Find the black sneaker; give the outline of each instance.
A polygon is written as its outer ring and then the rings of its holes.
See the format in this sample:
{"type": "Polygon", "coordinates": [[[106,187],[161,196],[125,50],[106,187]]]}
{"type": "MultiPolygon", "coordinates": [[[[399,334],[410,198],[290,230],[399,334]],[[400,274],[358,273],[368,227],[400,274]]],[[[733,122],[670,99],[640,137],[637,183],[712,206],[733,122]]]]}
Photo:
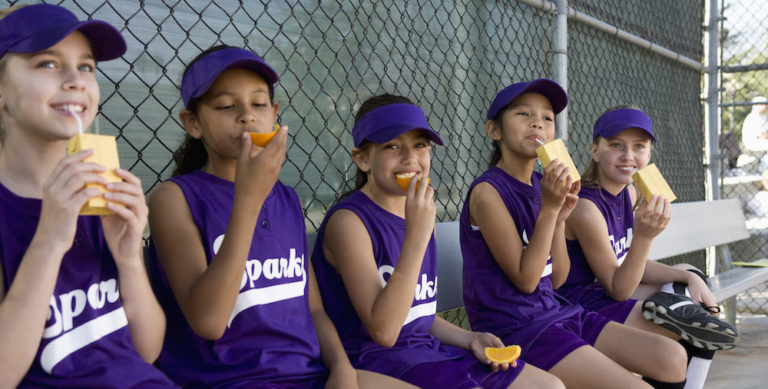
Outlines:
{"type": "Polygon", "coordinates": [[[696,347],[709,350],[722,350],[734,348],[738,344],[739,335],[737,330],[729,323],[714,316],[707,310],[687,296],[663,292],[656,292],[643,302],[643,314],[644,318],[678,334],[681,338],[696,347]]]}

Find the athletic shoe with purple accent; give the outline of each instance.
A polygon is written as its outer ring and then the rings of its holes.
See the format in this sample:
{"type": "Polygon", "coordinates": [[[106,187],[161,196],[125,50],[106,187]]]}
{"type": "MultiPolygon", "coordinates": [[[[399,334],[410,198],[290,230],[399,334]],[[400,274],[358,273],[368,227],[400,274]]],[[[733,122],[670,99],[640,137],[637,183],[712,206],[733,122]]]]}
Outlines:
{"type": "Polygon", "coordinates": [[[643,316],[648,320],[678,334],[683,339],[698,348],[710,350],[722,350],[734,348],[738,343],[739,337],[738,330],[729,323],[711,315],[709,311],[693,301],[689,296],[662,292],[656,292],[643,302],[643,316]]]}

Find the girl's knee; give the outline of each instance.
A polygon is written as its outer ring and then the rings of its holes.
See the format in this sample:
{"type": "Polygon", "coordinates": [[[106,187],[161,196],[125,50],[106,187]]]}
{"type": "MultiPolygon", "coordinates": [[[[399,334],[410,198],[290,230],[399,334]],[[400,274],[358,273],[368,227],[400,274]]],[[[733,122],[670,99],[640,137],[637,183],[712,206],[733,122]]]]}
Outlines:
{"type": "Polygon", "coordinates": [[[685,379],[687,366],[687,355],[683,346],[673,340],[659,336],[660,344],[658,351],[654,357],[656,361],[656,365],[654,369],[659,372],[659,379],[663,381],[672,382],[678,382],[685,379]]]}

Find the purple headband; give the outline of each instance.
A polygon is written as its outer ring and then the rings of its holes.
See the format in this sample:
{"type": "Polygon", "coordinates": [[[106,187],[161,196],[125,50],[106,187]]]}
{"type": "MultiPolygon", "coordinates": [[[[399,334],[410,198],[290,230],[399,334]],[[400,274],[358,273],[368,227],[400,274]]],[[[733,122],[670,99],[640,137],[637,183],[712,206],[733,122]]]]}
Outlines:
{"type": "Polygon", "coordinates": [[[512,84],[498,92],[488,111],[487,120],[491,120],[517,97],[526,93],[539,93],[546,97],[552,105],[555,114],[559,113],[567,106],[568,100],[567,94],[558,83],[549,79],[538,79],[528,82],[524,82],[512,84]]]}
{"type": "Polygon", "coordinates": [[[600,136],[604,138],[610,138],[622,131],[631,128],[639,128],[645,131],[650,137],[654,143],[657,141],[652,129],[653,124],[651,118],[641,110],[628,108],[623,108],[610,111],[602,115],[596,122],[594,126],[593,136],[593,140],[600,136]]]}
{"type": "Polygon", "coordinates": [[[198,59],[184,74],[182,81],[181,92],[184,104],[187,108],[191,101],[204,95],[215,81],[218,76],[226,70],[236,68],[242,68],[254,71],[265,79],[270,89],[270,96],[274,91],[274,85],[278,80],[278,74],[261,58],[251,51],[239,48],[227,48],[214,51],[198,59]]]}
{"type": "Polygon", "coordinates": [[[424,130],[432,141],[443,146],[443,141],[437,133],[429,127],[424,112],[417,106],[411,104],[399,103],[395,103],[376,108],[368,112],[359,119],[355,124],[352,130],[354,146],[358,147],[366,140],[377,143],[387,142],[410,130],[419,129],[424,130]]]}
{"type": "Polygon", "coordinates": [[[120,32],[108,23],[96,20],[79,21],[75,15],[63,7],[47,4],[36,4],[23,7],[15,10],[0,20],[0,58],[7,53],[34,53],[48,48],[56,44],[74,31],[81,31],[89,40],[95,61],[109,60],[122,56],[126,50],[126,44],[120,32]]]}

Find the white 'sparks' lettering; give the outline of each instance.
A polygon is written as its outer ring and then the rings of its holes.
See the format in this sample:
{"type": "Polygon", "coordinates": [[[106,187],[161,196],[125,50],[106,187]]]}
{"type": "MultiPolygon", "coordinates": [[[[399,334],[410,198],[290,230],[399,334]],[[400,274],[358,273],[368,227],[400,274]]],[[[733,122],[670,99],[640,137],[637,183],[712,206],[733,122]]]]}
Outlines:
{"type": "Polygon", "coordinates": [[[262,261],[255,259],[247,260],[240,287],[241,291],[248,284],[249,288],[254,288],[257,280],[263,276],[268,280],[286,278],[303,277],[303,271],[304,256],[296,257],[296,250],[292,248],[289,252],[289,258],[269,258],[262,261]]]}
{"type": "MultiPolygon", "coordinates": [[[[227,324],[229,328],[235,317],[242,312],[252,307],[304,296],[307,278],[304,268],[304,255],[296,256],[296,248],[290,248],[288,258],[248,259],[245,265],[240,285],[240,291],[227,324]],[[263,279],[270,280],[287,280],[283,283],[257,288],[258,280],[263,279]]],[[[225,235],[220,235],[214,241],[213,245],[214,255],[219,251],[225,235]]]]}
{"type": "MultiPolygon", "coordinates": [[[[422,301],[432,299],[436,296],[438,278],[436,274],[434,281],[429,281],[427,274],[422,273],[419,282],[415,285],[415,301],[422,301]]],[[[432,300],[434,301],[413,305],[410,309],[408,314],[403,324],[406,325],[417,318],[436,314],[436,300],[432,300]]],[[[379,269],[379,273],[382,286],[386,286],[387,281],[394,271],[394,267],[390,265],[382,265],[379,269]]]]}
{"type": "Polygon", "coordinates": [[[631,227],[627,229],[626,236],[617,241],[615,239],[614,235],[609,235],[609,240],[612,247],[618,260],[619,265],[621,265],[626,257],[628,249],[630,248],[633,235],[633,230],[631,227]]]}
{"type": "Polygon", "coordinates": [[[73,320],[88,309],[95,311],[101,310],[108,303],[115,303],[119,298],[119,290],[115,279],[110,279],[90,285],[87,290],[77,289],[51,297],[49,304],[49,310],[46,320],[51,322],[44,330],[42,335],[44,339],[55,338],[43,348],[40,359],[41,365],[47,373],[51,373],[55,365],[74,352],[127,325],[127,318],[122,307],[94,318],[76,327],[73,320]]]}
{"type": "MultiPolygon", "coordinates": [[[[543,278],[548,276],[552,274],[552,268],[551,255],[549,255],[547,259],[547,265],[546,263],[544,270],[543,268],[542,274],[540,278],[543,278]]],[[[529,243],[529,237],[528,239],[526,230],[523,230],[522,235],[523,249],[524,251],[527,247],[529,243]]]]}
{"type": "Polygon", "coordinates": [[[54,319],[52,323],[45,328],[43,334],[43,338],[51,338],[56,336],[73,328],[73,319],[81,314],[85,310],[86,304],[93,310],[98,310],[104,307],[106,302],[112,303],[118,300],[119,294],[116,279],[111,279],[92,284],[88,289],[87,293],[80,289],[76,289],[58,296],[52,296],[50,300],[50,305],[47,320],[54,319]]]}

